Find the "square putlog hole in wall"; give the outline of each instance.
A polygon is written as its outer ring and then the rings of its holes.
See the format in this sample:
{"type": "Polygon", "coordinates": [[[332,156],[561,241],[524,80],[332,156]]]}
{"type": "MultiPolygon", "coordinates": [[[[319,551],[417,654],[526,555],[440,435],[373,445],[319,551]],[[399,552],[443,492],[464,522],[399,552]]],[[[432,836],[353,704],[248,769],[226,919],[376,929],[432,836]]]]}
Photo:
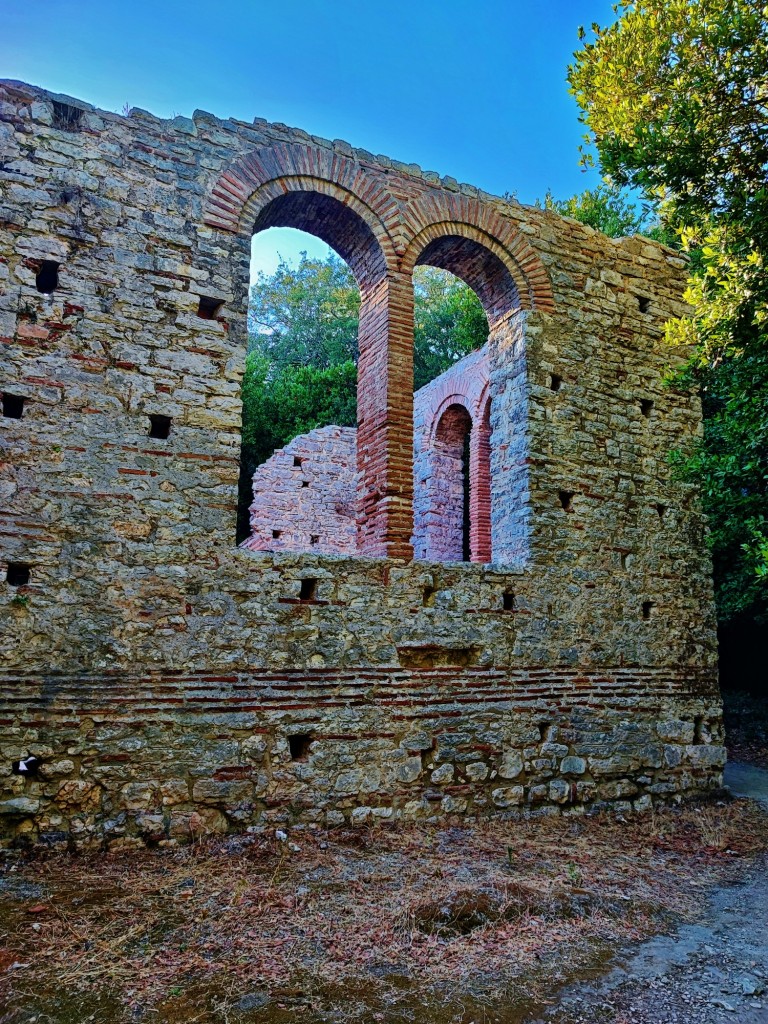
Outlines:
{"type": "Polygon", "coordinates": [[[12,762],[11,768],[12,774],[30,777],[34,777],[38,776],[42,761],[33,755],[29,755],[26,757],[12,762]]]}
{"type": "Polygon", "coordinates": [[[294,456],[293,459],[293,466],[297,468],[302,466],[302,458],[298,456],[294,456]]]}
{"type": "Polygon", "coordinates": [[[515,611],[515,596],[514,592],[508,590],[503,593],[502,598],[502,606],[504,611],[515,611]]]}
{"type": "Polygon", "coordinates": [[[21,396],[4,392],[2,394],[2,415],[8,418],[21,419],[23,414],[24,405],[25,399],[21,396]]]}
{"type": "Polygon", "coordinates": [[[167,439],[170,435],[172,420],[170,416],[159,414],[149,414],[150,425],[149,432],[150,437],[158,439],[167,439]]]}
{"type": "Polygon", "coordinates": [[[27,585],[30,580],[30,567],[28,564],[13,562],[9,562],[7,566],[6,575],[6,580],[8,584],[15,587],[19,587],[27,585]]]}
{"type": "Polygon", "coordinates": [[[554,373],[550,375],[549,384],[550,389],[554,392],[559,391],[562,385],[563,381],[562,377],[554,373]]]}
{"type": "Polygon", "coordinates": [[[641,413],[645,418],[650,418],[654,405],[653,400],[647,399],[642,399],[640,403],[640,407],[641,413]]]}
{"type": "Polygon", "coordinates": [[[573,511],[573,500],[575,492],[560,490],[558,494],[559,499],[562,509],[567,512],[573,511]]]}
{"type": "Polygon", "coordinates": [[[50,294],[54,292],[58,286],[59,282],[59,269],[60,265],[57,261],[43,260],[36,275],[36,287],[39,292],[46,294],[50,294]]]}
{"type": "Polygon", "coordinates": [[[75,132],[80,131],[82,127],[83,113],[82,109],[66,103],[58,101],[52,101],[53,112],[52,127],[66,131],[75,132]]]}
{"type": "Polygon", "coordinates": [[[318,579],[314,578],[305,578],[300,581],[300,589],[299,598],[303,601],[312,601],[316,599],[318,579]]]}
{"type": "Polygon", "coordinates": [[[650,303],[650,298],[645,296],[637,296],[639,311],[644,314],[649,311],[650,303]]]}
{"type": "Polygon", "coordinates": [[[212,320],[216,319],[217,315],[223,304],[223,300],[212,297],[200,296],[197,313],[198,317],[208,320],[212,320]]]}
{"type": "Polygon", "coordinates": [[[309,756],[312,737],[310,733],[301,733],[288,736],[288,741],[291,759],[295,761],[303,761],[307,760],[309,756]]]}
{"type": "Polygon", "coordinates": [[[655,606],[653,601],[645,601],[642,605],[642,616],[643,620],[650,620],[655,606]]]}

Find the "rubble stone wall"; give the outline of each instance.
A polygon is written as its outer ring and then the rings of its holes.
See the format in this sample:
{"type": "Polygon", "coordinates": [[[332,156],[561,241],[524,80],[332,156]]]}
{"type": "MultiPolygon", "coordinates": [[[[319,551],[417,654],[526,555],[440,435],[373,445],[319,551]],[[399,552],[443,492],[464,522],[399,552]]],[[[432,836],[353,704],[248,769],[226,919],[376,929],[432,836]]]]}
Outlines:
{"type": "Polygon", "coordinates": [[[0,85],[0,446],[0,786],[3,841],[125,843],[261,825],[481,814],[579,813],[610,800],[623,808],[710,791],[720,785],[723,756],[710,569],[696,494],[669,472],[669,449],[686,450],[702,429],[698,400],[663,385],[664,373],[677,356],[663,341],[664,320],[681,312],[685,266],[674,252],[642,238],[612,240],[556,214],[507,202],[438,175],[280,125],[222,120],[204,112],[167,121],[138,110],[124,117],[16,82],[0,85]],[[332,244],[356,273],[362,296],[358,460],[362,557],[256,552],[234,547],[250,234],[274,223],[313,230],[332,244]],[[413,478],[412,268],[421,261],[456,272],[477,291],[489,317],[490,428],[508,441],[491,447],[493,564],[411,562],[413,478]],[[18,773],[29,755],[40,760],[33,773],[18,773]]]}
{"type": "Polygon", "coordinates": [[[347,427],[327,426],[296,437],[257,468],[253,475],[253,501],[249,509],[251,534],[241,545],[251,550],[301,552],[315,549],[318,553],[355,554],[357,550],[357,516],[356,429],[347,427]]]}

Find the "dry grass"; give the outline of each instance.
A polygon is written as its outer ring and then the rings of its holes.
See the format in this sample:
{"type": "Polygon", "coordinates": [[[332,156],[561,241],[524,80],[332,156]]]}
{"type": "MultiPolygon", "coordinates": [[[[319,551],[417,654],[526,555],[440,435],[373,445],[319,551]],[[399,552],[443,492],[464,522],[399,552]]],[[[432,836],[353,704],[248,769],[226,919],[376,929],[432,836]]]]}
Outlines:
{"type": "MultiPolygon", "coordinates": [[[[534,998],[605,949],[649,934],[674,918],[695,915],[707,887],[731,875],[736,866],[768,849],[768,815],[748,803],[738,802],[724,806],[667,811],[625,820],[605,817],[481,823],[472,827],[377,829],[327,833],[293,832],[297,850],[271,836],[211,840],[182,848],[109,856],[49,855],[7,865],[3,878],[5,910],[0,956],[0,976],[0,1022],[28,1021],[21,1008],[32,1010],[40,1023],[88,1019],[51,1007],[101,996],[91,1019],[112,1024],[141,1012],[148,1020],[234,1024],[241,1021],[281,1021],[281,1007],[302,1003],[310,1020],[424,1020],[423,993],[431,992],[451,1006],[471,996],[476,1020],[500,999],[534,998]],[[272,1000],[265,1010],[254,1009],[262,994],[272,1000]],[[250,992],[252,1010],[238,1000],[250,992]],[[409,1010],[417,992],[419,1012],[409,1010]]],[[[443,1007],[439,1020],[462,1020],[443,1007]]]]}

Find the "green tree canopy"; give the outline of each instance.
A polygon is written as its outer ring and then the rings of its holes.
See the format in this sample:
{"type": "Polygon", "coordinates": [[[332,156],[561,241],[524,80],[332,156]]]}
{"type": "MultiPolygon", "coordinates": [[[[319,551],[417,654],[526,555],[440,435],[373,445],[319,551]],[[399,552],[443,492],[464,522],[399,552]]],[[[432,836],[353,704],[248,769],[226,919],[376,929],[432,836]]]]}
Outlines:
{"type": "Polygon", "coordinates": [[[641,232],[646,226],[646,217],[643,212],[638,210],[629,197],[618,188],[600,184],[596,189],[588,190],[564,200],[558,200],[548,190],[543,201],[537,202],[537,206],[554,211],[562,215],[578,220],[611,237],[620,237],[641,232]]]}
{"type": "Polygon", "coordinates": [[[622,0],[614,7],[619,19],[606,29],[596,25],[569,70],[569,80],[602,170],[612,182],[638,189],[649,202],[658,204],[664,222],[676,230],[684,248],[692,254],[692,272],[686,297],[694,309],[691,316],[667,325],[669,342],[695,345],[696,355],[678,381],[702,391],[706,434],[692,459],[677,461],[681,472],[699,483],[711,523],[719,612],[722,622],[744,613],[768,619],[768,458],[765,445],[768,414],[767,332],[768,328],[768,275],[764,272],[768,240],[768,8],[757,0],[622,0]]]}
{"type": "Polygon", "coordinates": [[[273,275],[259,273],[251,288],[248,317],[249,337],[249,350],[262,354],[278,366],[312,366],[323,369],[349,361],[358,362],[358,327],[360,296],[353,276],[346,263],[332,253],[324,260],[312,259],[304,252],[295,266],[281,258],[273,275]]]}

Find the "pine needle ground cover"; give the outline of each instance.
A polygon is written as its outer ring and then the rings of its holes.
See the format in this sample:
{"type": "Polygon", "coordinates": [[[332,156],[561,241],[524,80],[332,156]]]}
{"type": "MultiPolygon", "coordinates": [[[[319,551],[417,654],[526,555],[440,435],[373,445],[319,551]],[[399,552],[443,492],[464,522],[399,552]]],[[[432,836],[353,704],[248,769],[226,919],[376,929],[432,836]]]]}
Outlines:
{"type": "Polygon", "coordinates": [[[135,1020],[211,1024],[281,1024],[290,1020],[397,1022],[513,1024],[542,1007],[561,984],[584,976],[609,962],[620,946],[696,918],[712,886],[734,881],[768,849],[768,814],[749,802],[687,807],[643,816],[540,819],[459,827],[298,831],[204,840],[189,846],[85,856],[58,853],[8,857],[0,875],[0,1024],[118,1024],[135,1020]]]}

